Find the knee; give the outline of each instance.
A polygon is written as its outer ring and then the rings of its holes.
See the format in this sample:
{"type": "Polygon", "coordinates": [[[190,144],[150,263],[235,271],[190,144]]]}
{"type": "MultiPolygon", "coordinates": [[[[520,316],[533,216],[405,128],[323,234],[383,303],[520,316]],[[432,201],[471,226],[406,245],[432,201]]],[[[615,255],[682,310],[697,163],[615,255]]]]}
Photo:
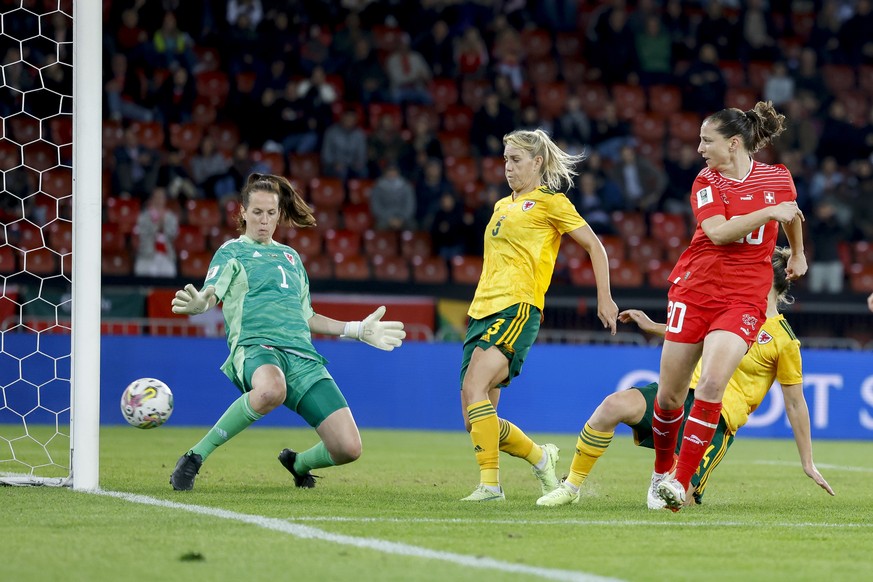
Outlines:
{"type": "Polygon", "coordinates": [[[625,414],[625,408],[620,397],[620,393],[613,393],[604,399],[595,411],[591,420],[599,423],[616,424],[624,418],[625,414]]]}
{"type": "Polygon", "coordinates": [[[359,436],[356,438],[349,438],[344,440],[337,446],[335,450],[330,451],[331,457],[336,465],[341,465],[353,462],[360,458],[362,451],[362,443],[359,436]]]}

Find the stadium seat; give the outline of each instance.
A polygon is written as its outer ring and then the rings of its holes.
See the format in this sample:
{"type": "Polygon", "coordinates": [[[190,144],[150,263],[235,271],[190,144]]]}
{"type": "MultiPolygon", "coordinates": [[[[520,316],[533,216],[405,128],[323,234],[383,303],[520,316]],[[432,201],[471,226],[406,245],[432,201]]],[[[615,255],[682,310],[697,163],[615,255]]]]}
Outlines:
{"type": "Polygon", "coordinates": [[[525,77],[526,81],[536,86],[545,83],[553,83],[557,81],[559,70],[558,63],[552,58],[541,58],[527,62],[525,69],[525,77]]]}
{"type": "Polygon", "coordinates": [[[869,113],[871,109],[871,101],[864,92],[856,90],[849,90],[840,93],[837,98],[845,107],[848,120],[857,127],[863,127],[868,121],[869,113]]]}
{"type": "Polygon", "coordinates": [[[190,199],[185,202],[185,208],[188,224],[198,227],[204,230],[218,226],[222,223],[222,216],[218,206],[218,202],[213,199],[190,199]]]}
{"type": "Polygon", "coordinates": [[[289,155],[289,178],[297,181],[301,183],[308,183],[313,179],[321,175],[320,162],[320,155],[315,153],[305,154],[295,154],[293,153],[289,155]]]}
{"type": "Polygon", "coordinates": [[[412,259],[413,269],[413,281],[417,284],[427,284],[442,285],[448,283],[449,271],[445,260],[440,257],[430,256],[417,256],[412,259]]]}
{"type": "Polygon", "coordinates": [[[137,142],[141,145],[147,148],[158,150],[163,148],[165,137],[162,124],[158,122],[135,122],[130,125],[137,138],[137,142]]]}
{"type": "Polygon", "coordinates": [[[409,281],[411,272],[408,261],[402,257],[392,256],[387,256],[376,254],[371,259],[373,278],[378,281],[406,283],[409,281]]]}
{"type": "Polygon", "coordinates": [[[179,274],[181,277],[195,280],[202,280],[205,276],[208,270],[211,259],[211,254],[205,250],[197,251],[182,250],[179,254],[179,274]]]}
{"type": "Polygon", "coordinates": [[[385,258],[398,256],[398,239],[396,231],[379,231],[368,229],[363,234],[363,243],[364,253],[371,257],[381,256],[385,258]]]}
{"type": "Polygon", "coordinates": [[[39,140],[41,137],[40,120],[27,114],[16,114],[6,119],[6,125],[9,129],[5,137],[18,145],[24,145],[39,140]]]}
{"type": "Polygon", "coordinates": [[[370,196],[370,191],[375,181],[371,179],[359,178],[352,178],[347,181],[348,197],[349,204],[369,204],[370,196]]]}
{"type": "Polygon", "coordinates": [[[193,104],[192,115],[192,122],[205,129],[211,126],[215,121],[217,117],[217,110],[206,98],[198,97],[193,104]]]}
{"type": "Polygon", "coordinates": [[[360,254],[361,246],[361,237],[360,233],[348,230],[331,229],[326,231],[324,235],[326,250],[329,256],[334,257],[338,255],[349,257],[360,254]]]}
{"type": "Polygon", "coordinates": [[[567,58],[575,58],[582,54],[584,49],[584,41],[582,36],[576,32],[557,32],[555,39],[555,47],[556,51],[563,61],[567,58]]]}
{"type": "Polygon", "coordinates": [[[104,253],[119,252],[127,248],[127,242],[125,234],[117,224],[109,223],[104,223],[102,226],[101,243],[102,249],[104,253]]]}
{"type": "Polygon", "coordinates": [[[664,253],[662,244],[658,239],[645,237],[633,236],[627,238],[627,243],[626,245],[628,258],[642,266],[647,264],[652,260],[662,260],[664,253]]]}
{"type": "Polygon", "coordinates": [[[72,252],[72,223],[64,221],[56,220],[47,225],[49,236],[49,247],[58,253],[63,254],[72,252]]]}
{"type": "Polygon", "coordinates": [[[346,229],[358,233],[362,233],[373,227],[373,220],[368,204],[358,204],[356,205],[350,204],[343,207],[342,212],[343,224],[346,229]]]}
{"type": "Polygon", "coordinates": [[[309,181],[309,193],[310,201],[315,208],[337,210],[341,207],[345,200],[345,193],[341,179],[329,177],[316,177],[309,181]]]}
{"type": "Polygon", "coordinates": [[[174,244],[176,249],[180,253],[187,250],[190,253],[196,253],[205,252],[207,247],[206,240],[206,236],[201,228],[197,226],[187,225],[180,225],[179,232],[174,244]]]}
{"type": "Polygon", "coordinates": [[[140,213],[141,203],[138,198],[125,198],[111,197],[106,200],[107,216],[108,222],[117,225],[122,233],[129,234],[133,229],[136,224],[140,213]]]}
{"type": "Polygon", "coordinates": [[[585,83],[588,66],[584,59],[577,57],[563,57],[561,60],[561,76],[565,82],[574,87],[574,91],[585,83]]]}
{"type": "Polygon", "coordinates": [[[19,249],[26,250],[38,249],[46,246],[43,232],[41,228],[29,222],[23,221],[16,221],[6,227],[8,240],[9,244],[19,249]]]}
{"type": "Polygon", "coordinates": [[[854,89],[856,84],[855,73],[852,67],[848,65],[828,64],[823,64],[820,69],[825,85],[833,95],[838,96],[847,91],[854,89]]]}
{"type": "Polygon", "coordinates": [[[666,134],[666,125],[664,116],[660,113],[648,112],[640,112],[634,116],[631,123],[634,136],[640,140],[650,142],[663,141],[666,134]]]}
{"type": "Polygon", "coordinates": [[[758,101],[758,95],[756,90],[738,87],[729,87],[725,95],[725,101],[726,107],[731,107],[738,108],[744,111],[752,109],[758,101]]]}
{"type": "Polygon", "coordinates": [[[667,261],[651,260],[647,263],[646,270],[646,282],[650,287],[660,289],[667,289],[671,284],[668,278],[673,268],[674,264],[667,261]]]}
{"type": "Polygon", "coordinates": [[[689,239],[685,237],[676,236],[667,237],[664,247],[667,262],[671,265],[675,265],[678,261],[680,256],[687,248],[689,244],[689,239]]]}
{"type": "Polygon", "coordinates": [[[469,134],[472,125],[473,117],[473,109],[467,106],[461,105],[454,105],[448,107],[442,116],[442,127],[443,131],[454,133],[469,134]]]}
{"type": "Polygon", "coordinates": [[[593,83],[587,83],[577,88],[577,94],[580,98],[582,108],[589,117],[598,118],[602,112],[604,104],[610,100],[608,92],[604,84],[593,83]]]}
{"type": "MultiPolygon", "coordinates": [[[[133,264],[128,250],[120,250],[107,252],[105,250],[102,254],[101,266],[102,274],[106,276],[129,276],[133,274],[133,264]]],[[[202,279],[206,271],[198,275],[197,279],[202,279]]]]}
{"type": "Polygon", "coordinates": [[[313,213],[316,220],[316,226],[315,228],[323,232],[340,228],[341,224],[339,213],[332,210],[319,209],[315,209],[313,213]]]}
{"type": "Polygon", "coordinates": [[[375,48],[381,55],[386,56],[397,49],[401,44],[403,37],[406,33],[398,27],[385,25],[375,25],[372,30],[375,48]]]}
{"type": "Polygon", "coordinates": [[[851,244],[851,256],[852,262],[867,265],[873,265],[873,242],[867,241],[857,241],[851,244]]]}
{"type": "Polygon", "coordinates": [[[683,143],[696,144],[700,142],[700,127],[702,120],[700,115],[690,112],[678,112],[670,115],[667,122],[668,132],[671,137],[679,140],[683,143]]]}
{"type": "Polygon", "coordinates": [[[446,78],[435,78],[431,81],[430,88],[430,92],[434,103],[434,107],[437,112],[442,113],[450,106],[458,104],[458,89],[456,79],[446,78]]]}
{"type": "Polygon", "coordinates": [[[102,133],[102,146],[104,150],[110,152],[116,147],[122,143],[123,139],[124,129],[120,121],[103,120],[102,133]]]}
{"type": "Polygon", "coordinates": [[[625,240],[620,236],[608,235],[601,235],[599,237],[603,245],[610,260],[614,259],[618,259],[622,260],[626,258],[625,240]]]}
{"type": "Polygon", "coordinates": [[[649,106],[652,112],[659,113],[663,115],[669,115],[680,111],[682,107],[682,97],[680,87],[673,85],[655,85],[649,88],[649,95],[648,100],[649,106]]]}
{"type": "Polygon", "coordinates": [[[541,28],[526,27],[521,33],[520,43],[524,48],[527,59],[540,59],[552,57],[552,46],[553,46],[551,34],[548,30],[541,28]]]}
{"type": "Polygon", "coordinates": [[[563,235],[559,249],[559,253],[563,259],[569,262],[574,260],[581,261],[590,260],[588,253],[583,247],[568,235],[563,235]]]}
{"type": "Polygon", "coordinates": [[[849,286],[852,292],[867,294],[873,292],[873,265],[856,263],[851,266],[849,272],[849,286]]]}
{"type": "Polygon", "coordinates": [[[568,261],[570,281],[572,285],[580,287],[596,287],[596,282],[593,267],[589,260],[575,260],[568,261]]]}
{"type": "Polygon", "coordinates": [[[276,175],[285,175],[285,160],[283,154],[275,151],[257,150],[251,150],[250,155],[250,159],[256,164],[264,166],[266,172],[276,175]]]}
{"type": "Polygon", "coordinates": [[[683,239],[687,237],[688,233],[687,222],[685,216],[678,214],[673,214],[661,212],[656,212],[651,214],[650,219],[650,231],[652,237],[662,241],[666,241],[674,236],[683,239]]]}
{"type": "Polygon", "coordinates": [[[546,120],[551,120],[561,116],[565,112],[568,95],[568,86],[563,82],[557,82],[543,81],[535,86],[536,101],[538,109],[542,118],[546,120]]]}
{"type": "Polygon", "coordinates": [[[621,211],[614,211],[611,215],[611,220],[613,225],[622,237],[629,238],[634,236],[641,237],[646,236],[647,230],[646,216],[641,212],[621,211]]]}
{"type": "Polygon", "coordinates": [[[483,259],[478,256],[470,256],[460,255],[452,258],[450,262],[451,268],[451,277],[453,282],[459,284],[466,284],[473,285],[477,284],[481,275],[483,266],[483,259]]]}
{"type": "Polygon", "coordinates": [[[637,145],[637,153],[648,160],[654,165],[658,167],[662,167],[665,154],[665,148],[663,139],[658,139],[650,140],[640,139],[637,145]]]}
{"type": "Polygon", "coordinates": [[[381,103],[375,102],[369,104],[367,108],[367,120],[370,129],[377,129],[380,125],[380,120],[386,115],[393,118],[395,126],[398,130],[403,127],[403,112],[400,106],[394,103],[381,103]]]}
{"type": "Polygon", "coordinates": [[[448,132],[439,132],[437,136],[440,142],[445,156],[458,157],[467,157],[471,155],[470,139],[469,134],[448,132]]]}
{"type": "Polygon", "coordinates": [[[859,66],[858,79],[858,86],[868,97],[873,98],[873,64],[868,64],[859,66]]]}
{"type": "Polygon", "coordinates": [[[225,123],[218,123],[220,124],[210,126],[207,131],[208,135],[215,141],[217,149],[226,155],[231,155],[240,141],[239,131],[237,127],[231,124],[225,123]]]}
{"type": "Polygon", "coordinates": [[[432,244],[430,236],[427,232],[419,231],[405,230],[400,233],[400,245],[401,255],[409,259],[417,257],[429,257],[432,253],[432,244]]]}
{"type": "Polygon", "coordinates": [[[58,199],[72,195],[72,169],[60,167],[52,169],[47,171],[42,174],[41,191],[52,197],[58,199]]]}
{"type": "Polygon", "coordinates": [[[439,116],[432,106],[413,103],[405,104],[404,111],[405,128],[412,129],[420,120],[424,120],[431,131],[436,131],[439,127],[439,116]]]}
{"type": "Polygon", "coordinates": [[[482,181],[486,184],[491,184],[501,186],[506,183],[505,173],[505,162],[502,157],[494,156],[490,156],[481,158],[481,171],[482,181]]]}
{"type": "Polygon", "coordinates": [[[42,172],[51,168],[55,168],[61,164],[61,153],[60,148],[43,141],[39,141],[23,146],[23,163],[31,170],[42,172]]]}
{"type": "Polygon", "coordinates": [[[209,229],[207,238],[209,247],[214,253],[223,244],[229,240],[239,237],[239,234],[236,228],[220,225],[222,226],[215,226],[209,229]]]}
{"type": "Polygon", "coordinates": [[[169,125],[170,137],[170,145],[188,155],[195,153],[199,148],[203,133],[201,126],[191,122],[189,123],[173,123],[169,125]]]}
{"type": "Polygon", "coordinates": [[[222,203],[223,221],[222,221],[225,226],[236,228],[237,224],[237,219],[241,209],[240,202],[234,198],[230,198],[222,203]]]}
{"type": "Polygon", "coordinates": [[[638,115],[645,111],[647,107],[647,99],[644,91],[640,86],[621,84],[617,84],[612,87],[612,96],[616,106],[616,111],[619,118],[626,120],[632,120],[638,115]]]}
{"type": "Polygon", "coordinates": [[[214,71],[204,71],[195,75],[195,83],[198,96],[204,97],[214,106],[220,110],[225,104],[229,91],[229,83],[226,73],[216,70],[214,71]]]}
{"type": "Polygon", "coordinates": [[[720,61],[718,66],[724,77],[728,88],[745,88],[747,85],[745,71],[742,63],[738,61],[720,61]]]}
{"type": "Polygon", "coordinates": [[[477,111],[481,106],[484,101],[484,97],[491,89],[491,84],[490,80],[466,78],[462,80],[461,89],[461,96],[460,103],[473,111],[477,111]]]}
{"type": "Polygon", "coordinates": [[[768,79],[772,74],[773,66],[773,62],[759,61],[753,61],[748,64],[747,70],[747,74],[749,86],[759,92],[763,91],[765,85],[768,79]]]}
{"type": "Polygon", "coordinates": [[[362,281],[370,278],[370,271],[367,259],[359,255],[355,256],[338,254],[334,256],[334,275],[336,279],[341,280],[362,281]]]}
{"type": "Polygon", "coordinates": [[[16,256],[19,254],[7,245],[0,246],[0,274],[7,275],[11,274],[17,271],[16,256]]]}
{"type": "Polygon", "coordinates": [[[478,171],[476,161],[473,157],[455,157],[446,157],[444,161],[446,178],[456,189],[460,191],[466,183],[478,181],[478,171]]]}
{"type": "Polygon", "coordinates": [[[306,258],[302,257],[307,274],[311,280],[324,280],[333,278],[333,263],[331,259],[324,255],[314,255],[306,258]]]}
{"type": "Polygon", "coordinates": [[[72,115],[59,115],[51,118],[49,125],[51,137],[51,143],[58,145],[71,144],[73,128],[72,115]]]}
{"type": "Polygon", "coordinates": [[[257,81],[257,73],[253,71],[238,71],[233,79],[235,80],[234,87],[235,91],[243,95],[250,95],[254,89],[257,81]]]}
{"type": "Polygon", "coordinates": [[[622,260],[610,259],[610,280],[612,286],[620,288],[638,288],[642,286],[644,282],[644,274],[642,269],[639,264],[631,260],[622,260]]]}

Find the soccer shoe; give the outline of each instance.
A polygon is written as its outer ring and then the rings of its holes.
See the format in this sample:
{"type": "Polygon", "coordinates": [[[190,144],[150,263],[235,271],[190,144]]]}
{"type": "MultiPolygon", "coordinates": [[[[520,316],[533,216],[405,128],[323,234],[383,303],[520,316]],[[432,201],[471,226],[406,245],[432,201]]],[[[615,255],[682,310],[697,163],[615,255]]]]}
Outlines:
{"type": "Polygon", "coordinates": [[[542,494],[545,495],[559,488],[561,484],[556,474],[556,466],[559,459],[559,448],[553,444],[550,443],[542,445],[543,452],[547,457],[546,463],[544,468],[540,470],[533,466],[531,468],[533,475],[540,481],[541,485],[542,494]]]}
{"type": "Polygon", "coordinates": [[[170,477],[169,481],[174,490],[178,490],[185,491],[193,489],[195,477],[198,473],[203,461],[201,455],[188,452],[180,457],[173,472],[170,477]]]}
{"type": "Polygon", "coordinates": [[[295,471],[294,466],[297,454],[295,451],[286,448],[281,451],[278,458],[281,463],[293,476],[296,488],[315,488],[315,476],[308,472],[300,474],[295,471]]]}
{"type": "Polygon", "coordinates": [[[488,488],[486,485],[481,484],[468,496],[460,500],[463,501],[484,502],[491,501],[505,501],[505,496],[502,487],[496,492],[488,488]]]}
{"type": "Polygon", "coordinates": [[[650,485],[647,492],[647,507],[652,510],[659,510],[667,508],[664,500],[659,497],[657,491],[658,487],[663,480],[666,474],[662,473],[653,472],[650,485]]]}
{"type": "Polygon", "coordinates": [[[675,477],[675,473],[671,472],[664,477],[657,487],[657,494],[660,499],[664,501],[666,508],[674,512],[680,511],[684,505],[686,496],[685,488],[675,477]]]}
{"type": "Polygon", "coordinates": [[[577,504],[580,500],[580,492],[578,489],[574,491],[570,486],[564,483],[555,489],[539,498],[536,502],[536,505],[541,506],[553,507],[570,504],[577,504]]]}

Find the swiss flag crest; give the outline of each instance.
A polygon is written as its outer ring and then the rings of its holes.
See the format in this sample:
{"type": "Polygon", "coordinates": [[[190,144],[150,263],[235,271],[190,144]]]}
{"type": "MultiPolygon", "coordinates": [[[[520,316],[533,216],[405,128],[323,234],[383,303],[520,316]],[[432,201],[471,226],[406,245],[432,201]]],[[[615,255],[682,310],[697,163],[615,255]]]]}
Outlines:
{"type": "Polygon", "coordinates": [[[524,201],[522,205],[522,209],[523,211],[527,211],[531,209],[535,206],[536,202],[528,200],[529,201],[524,201]]]}
{"type": "Polygon", "coordinates": [[[285,252],[284,253],[285,258],[293,265],[297,265],[294,257],[291,253],[285,252]]]}
{"type": "Polygon", "coordinates": [[[770,342],[773,338],[770,334],[763,330],[761,330],[758,336],[757,341],[758,344],[766,344],[770,342]]]}
{"type": "Polygon", "coordinates": [[[775,204],[775,193],[771,191],[764,191],[764,199],[765,203],[770,204],[775,204]]]}

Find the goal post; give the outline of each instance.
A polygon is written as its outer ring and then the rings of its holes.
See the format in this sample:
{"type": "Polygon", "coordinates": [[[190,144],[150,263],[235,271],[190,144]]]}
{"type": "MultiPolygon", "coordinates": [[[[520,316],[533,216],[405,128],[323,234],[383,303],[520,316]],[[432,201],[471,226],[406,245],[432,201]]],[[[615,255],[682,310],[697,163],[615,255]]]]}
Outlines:
{"type": "Polygon", "coordinates": [[[0,214],[0,485],[55,485],[87,490],[99,487],[99,422],[101,302],[102,130],[102,2],[77,2],[73,0],[18,0],[0,5],[0,214]],[[54,314],[47,322],[36,316],[48,310],[54,314]]]}

